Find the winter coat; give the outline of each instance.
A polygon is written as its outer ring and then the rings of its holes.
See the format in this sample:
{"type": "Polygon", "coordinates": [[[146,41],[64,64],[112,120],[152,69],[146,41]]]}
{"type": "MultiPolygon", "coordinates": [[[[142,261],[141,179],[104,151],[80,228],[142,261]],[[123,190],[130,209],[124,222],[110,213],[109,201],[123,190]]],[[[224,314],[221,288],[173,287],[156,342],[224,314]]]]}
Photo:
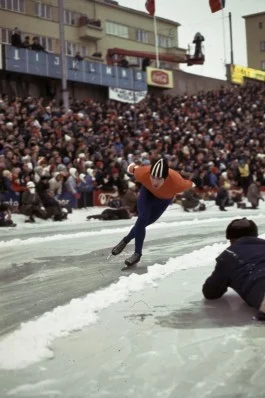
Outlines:
{"type": "Polygon", "coordinates": [[[190,190],[189,190],[185,192],[184,192],[182,196],[182,206],[187,209],[193,209],[198,206],[200,202],[198,197],[195,193],[190,190]]]}
{"type": "Polygon", "coordinates": [[[122,205],[125,207],[129,208],[129,210],[131,213],[135,213],[137,210],[137,194],[132,189],[128,189],[124,196],[122,198],[122,205]]]}
{"type": "Polygon", "coordinates": [[[227,204],[229,197],[228,191],[225,188],[221,187],[218,192],[216,198],[216,205],[219,206],[225,206],[227,204]]]}
{"type": "Polygon", "coordinates": [[[40,197],[38,194],[38,193],[33,194],[31,193],[27,190],[28,191],[23,192],[22,197],[22,206],[30,205],[39,206],[37,207],[42,207],[43,205],[41,201],[40,197]]]}
{"type": "Polygon", "coordinates": [[[247,198],[248,200],[252,205],[257,207],[259,203],[259,200],[261,197],[260,191],[256,183],[252,183],[249,187],[247,193],[247,198]]]}
{"type": "Polygon", "coordinates": [[[92,215],[87,217],[87,220],[93,219],[97,219],[106,221],[115,220],[126,219],[130,219],[130,215],[127,209],[123,208],[118,208],[120,209],[106,209],[99,215],[92,215]]]}
{"type": "Polygon", "coordinates": [[[50,192],[51,190],[54,194],[55,195],[60,195],[62,192],[62,181],[57,181],[55,177],[54,177],[49,180],[49,186],[50,192]]]}
{"type": "Polygon", "coordinates": [[[74,177],[70,175],[66,182],[66,184],[67,190],[73,194],[76,194],[77,193],[77,189],[76,178],[74,178],[74,177]]]}
{"type": "Polygon", "coordinates": [[[251,306],[259,309],[264,299],[265,291],[265,240],[254,237],[244,237],[239,239],[222,253],[216,260],[216,266],[211,276],[204,283],[202,291],[206,299],[217,299],[223,296],[229,287],[236,291],[245,302],[251,306]]]}

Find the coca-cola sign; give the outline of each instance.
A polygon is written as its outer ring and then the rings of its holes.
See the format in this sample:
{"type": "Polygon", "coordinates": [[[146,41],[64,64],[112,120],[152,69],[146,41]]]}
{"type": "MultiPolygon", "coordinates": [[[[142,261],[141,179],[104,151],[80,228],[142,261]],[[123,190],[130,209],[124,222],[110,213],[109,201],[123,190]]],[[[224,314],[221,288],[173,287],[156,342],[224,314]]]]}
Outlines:
{"type": "Polygon", "coordinates": [[[173,71],[160,69],[148,67],[147,70],[147,84],[151,86],[156,86],[162,88],[162,89],[167,88],[174,88],[174,86],[173,71]]]}
{"type": "Polygon", "coordinates": [[[169,84],[169,76],[166,72],[157,70],[153,70],[151,74],[151,78],[153,82],[153,83],[164,86],[168,86],[169,84]]]}

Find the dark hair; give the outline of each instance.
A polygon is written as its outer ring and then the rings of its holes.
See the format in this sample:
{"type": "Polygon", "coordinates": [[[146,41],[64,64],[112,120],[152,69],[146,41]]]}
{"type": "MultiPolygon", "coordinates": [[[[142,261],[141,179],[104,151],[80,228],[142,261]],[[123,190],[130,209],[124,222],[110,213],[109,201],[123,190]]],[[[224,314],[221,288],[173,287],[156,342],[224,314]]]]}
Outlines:
{"type": "Polygon", "coordinates": [[[258,228],[254,221],[250,220],[249,221],[246,217],[241,219],[236,219],[231,222],[227,227],[226,232],[226,238],[229,240],[233,240],[248,236],[257,237],[258,235],[258,228]]]}

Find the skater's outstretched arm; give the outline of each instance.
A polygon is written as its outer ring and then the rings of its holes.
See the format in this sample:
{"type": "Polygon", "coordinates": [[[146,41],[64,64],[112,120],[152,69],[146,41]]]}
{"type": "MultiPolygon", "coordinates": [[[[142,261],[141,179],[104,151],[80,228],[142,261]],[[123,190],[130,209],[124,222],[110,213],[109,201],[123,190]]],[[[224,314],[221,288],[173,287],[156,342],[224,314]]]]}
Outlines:
{"type": "Polygon", "coordinates": [[[225,268],[225,264],[222,263],[222,260],[217,259],[217,263],[215,268],[212,274],[205,282],[202,289],[203,294],[206,299],[218,299],[222,297],[226,292],[228,287],[228,282],[226,277],[225,268]]]}

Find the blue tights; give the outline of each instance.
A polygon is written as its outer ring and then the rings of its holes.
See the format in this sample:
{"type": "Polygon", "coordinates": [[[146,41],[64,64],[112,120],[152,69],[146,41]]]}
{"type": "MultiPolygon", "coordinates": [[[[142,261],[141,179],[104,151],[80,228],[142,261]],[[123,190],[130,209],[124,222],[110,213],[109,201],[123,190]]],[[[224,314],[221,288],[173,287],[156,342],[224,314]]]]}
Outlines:
{"type": "Polygon", "coordinates": [[[138,217],[136,222],[134,226],[126,237],[124,237],[124,242],[128,243],[133,239],[135,239],[135,252],[141,254],[142,254],[142,250],[146,232],[146,227],[151,224],[158,220],[165,211],[170,204],[173,199],[160,199],[156,197],[149,191],[146,188],[142,187],[139,195],[137,203],[138,217]]]}

